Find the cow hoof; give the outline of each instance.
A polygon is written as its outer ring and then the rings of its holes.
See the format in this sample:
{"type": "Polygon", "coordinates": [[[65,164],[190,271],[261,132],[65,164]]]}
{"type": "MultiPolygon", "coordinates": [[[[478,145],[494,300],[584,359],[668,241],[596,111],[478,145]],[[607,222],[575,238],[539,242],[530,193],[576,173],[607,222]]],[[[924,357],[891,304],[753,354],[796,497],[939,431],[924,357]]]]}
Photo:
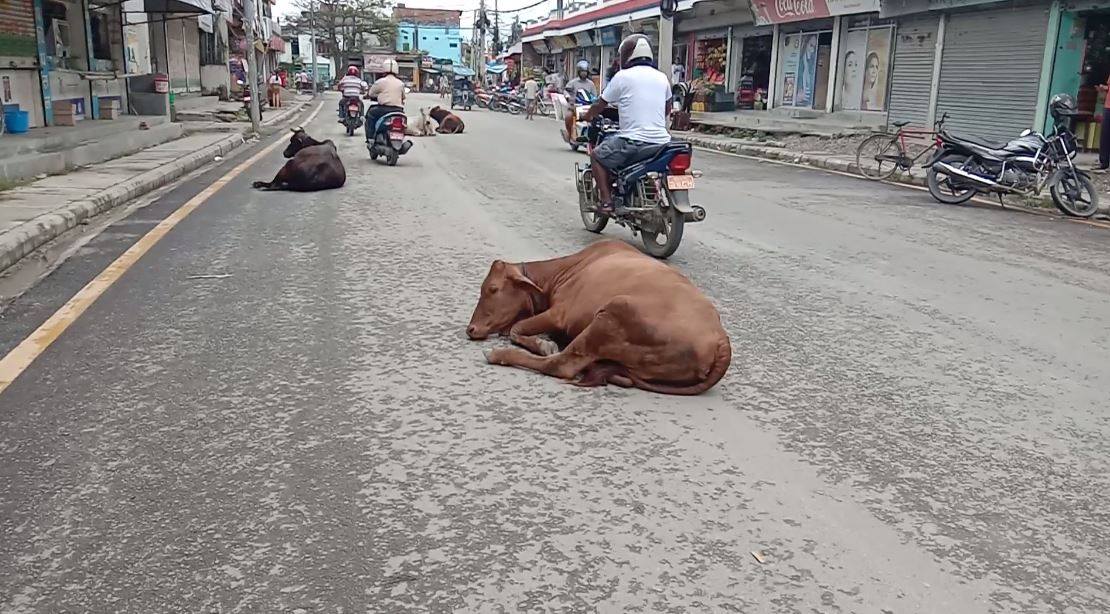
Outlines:
{"type": "Polygon", "coordinates": [[[559,346],[553,341],[544,339],[540,339],[538,345],[540,351],[539,353],[543,356],[550,356],[559,352],[559,346]]]}

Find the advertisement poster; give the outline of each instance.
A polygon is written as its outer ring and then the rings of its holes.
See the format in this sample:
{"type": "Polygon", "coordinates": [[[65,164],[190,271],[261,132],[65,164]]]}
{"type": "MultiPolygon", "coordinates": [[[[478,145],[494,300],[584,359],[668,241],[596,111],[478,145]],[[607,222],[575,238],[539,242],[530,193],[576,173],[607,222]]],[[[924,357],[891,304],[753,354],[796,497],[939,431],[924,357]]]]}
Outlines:
{"type": "Polygon", "coordinates": [[[783,84],[780,102],[781,106],[794,106],[796,91],[796,81],[800,58],[802,35],[797,34],[783,36],[784,46],[782,53],[782,64],[783,84]]]}
{"type": "Polygon", "coordinates": [[[863,81],[864,62],[867,55],[867,48],[868,30],[853,30],[848,32],[843,42],[845,49],[840,91],[838,98],[842,110],[860,110],[863,81]]]}
{"type": "Polygon", "coordinates": [[[885,109],[890,56],[891,28],[869,30],[867,38],[867,53],[864,64],[862,93],[860,109],[867,110],[880,111],[885,109]]]}
{"type": "Polygon", "coordinates": [[[806,34],[801,36],[801,48],[798,63],[794,101],[794,107],[812,108],[814,102],[815,84],[818,61],[818,34],[806,34]]]}

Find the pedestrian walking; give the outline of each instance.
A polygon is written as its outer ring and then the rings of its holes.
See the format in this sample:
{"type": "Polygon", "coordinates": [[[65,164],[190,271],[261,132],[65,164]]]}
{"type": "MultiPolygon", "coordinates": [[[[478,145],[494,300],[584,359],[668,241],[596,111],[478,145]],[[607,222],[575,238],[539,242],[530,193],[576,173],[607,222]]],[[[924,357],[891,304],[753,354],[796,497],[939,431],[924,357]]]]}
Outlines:
{"type": "Polygon", "coordinates": [[[540,86],[538,82],[530,75],[523,85],[526,108],[526,119],[533,120],[537,105],[540,86]]]}

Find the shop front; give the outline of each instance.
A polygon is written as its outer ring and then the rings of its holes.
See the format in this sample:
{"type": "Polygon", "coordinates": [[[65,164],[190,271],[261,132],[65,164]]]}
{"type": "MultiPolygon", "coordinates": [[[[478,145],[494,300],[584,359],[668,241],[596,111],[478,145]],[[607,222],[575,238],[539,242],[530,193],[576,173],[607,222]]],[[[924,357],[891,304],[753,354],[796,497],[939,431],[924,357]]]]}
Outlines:
{"type": "MultiPolygon", "coordinates": [[[[767,78],[772,106],[799,112],[818,112],[885,113],[893,44],[893,22],[878,19],[879,0],[814,0],[807,2],[790,2],[778,0],[751,0],[756,26],[773,26],[770,68],[767,78]]],[[[758,33],[751,37],[752,65],[746,72],[757,73],[760,69],[761,49],[765,42],[758,33]]]]}
{"type": "MultiPolygon", "coordinates": [[[[1071,5],[1060,14],[1055,54],[1052,67],[1051,84],[1046,95],[1050,97],[1058,93],[1067,93],[1075,98],[1079,114],[1075,119],[1075,130],[1082,148],[1097,152],[1102,128],[1102,118],[1107,93],[1104,87],[1110,80],[1110,2],[1090,2],[1071,5]]],[[[1047,116],[1043,127],[1046,131],[1051,129],[1051,118],[1047,116]]]]}

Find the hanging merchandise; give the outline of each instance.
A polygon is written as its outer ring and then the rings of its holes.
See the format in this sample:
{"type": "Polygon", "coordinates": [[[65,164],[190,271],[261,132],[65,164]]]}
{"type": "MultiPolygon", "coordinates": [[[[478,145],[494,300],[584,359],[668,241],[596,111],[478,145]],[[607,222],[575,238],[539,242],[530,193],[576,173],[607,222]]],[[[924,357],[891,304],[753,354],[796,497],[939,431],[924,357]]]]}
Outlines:
{"type": "Polygon", "coordinates": [[[707,85],[721,86],[725,85],[725,76],[727,60],[727,39],[722,38],[718,39],[696,40],[695,51],[695,63],[694,78],[704,80],[707,85]]]}

